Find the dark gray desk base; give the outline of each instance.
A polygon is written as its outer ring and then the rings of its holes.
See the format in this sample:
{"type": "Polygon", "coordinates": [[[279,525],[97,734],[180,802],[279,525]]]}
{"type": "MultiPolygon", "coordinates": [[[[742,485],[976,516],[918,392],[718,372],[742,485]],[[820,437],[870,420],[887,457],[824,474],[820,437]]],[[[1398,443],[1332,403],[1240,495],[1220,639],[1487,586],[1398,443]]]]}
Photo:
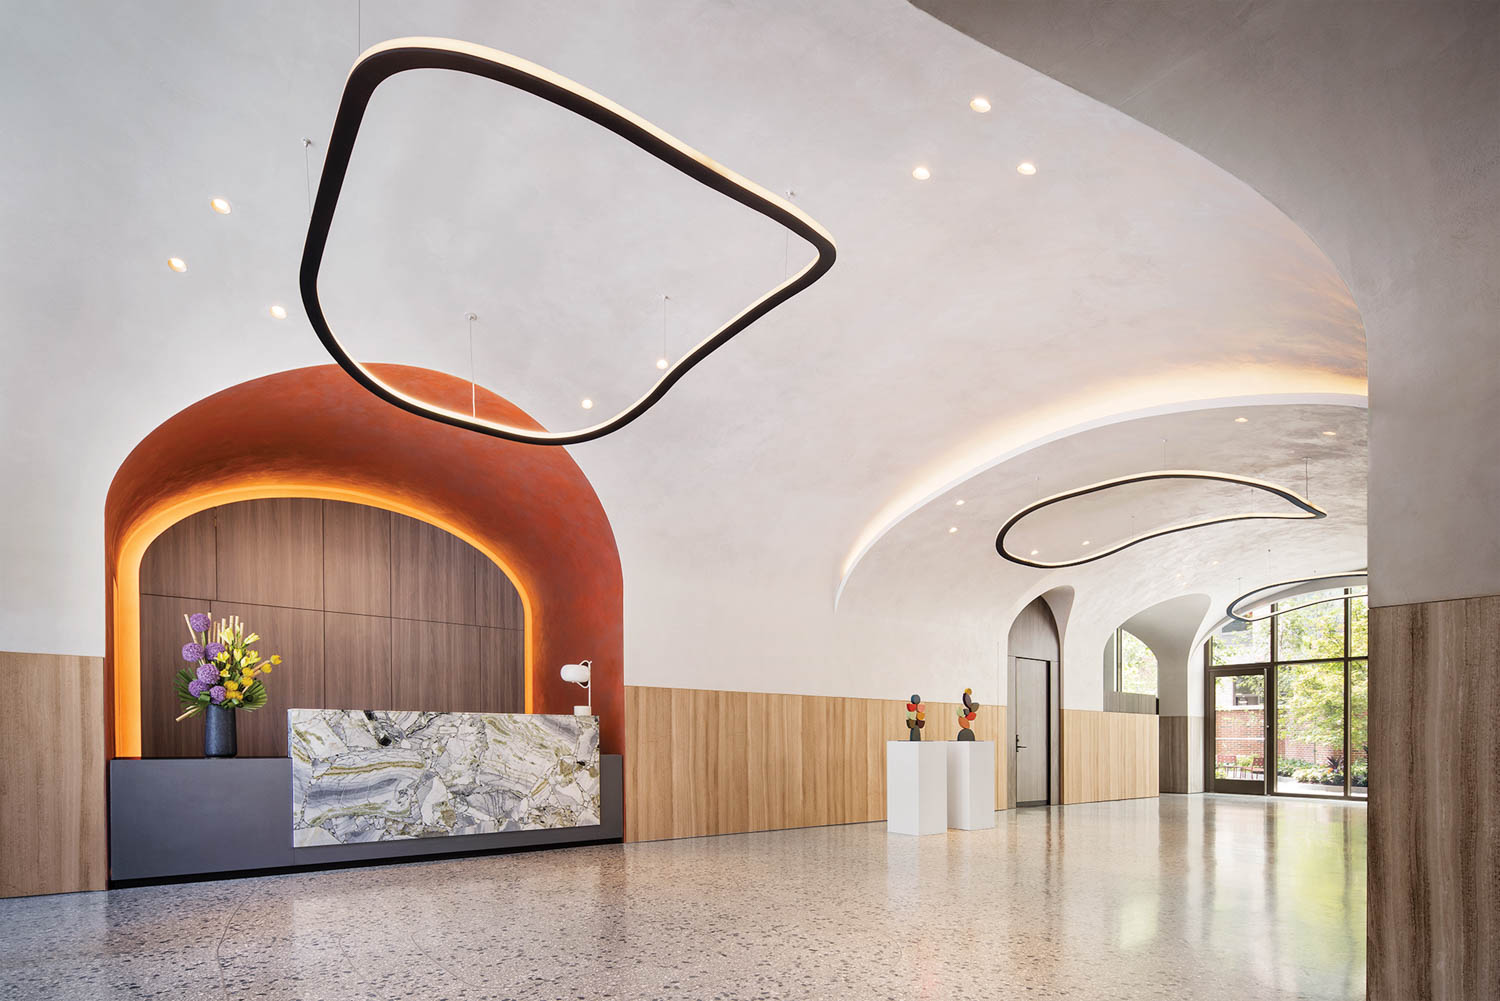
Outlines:
{"type": "Polygon", "coordinates": [[[623,761],[620,755],[601,755],[601,825],[593,826],[295,848],[291,845],[291,759],[115,759],[109,767],[110,875],[112,881],[149,880],[268,869],[311,868],[351,863],[621,840],[623,836],[623,761]]]}

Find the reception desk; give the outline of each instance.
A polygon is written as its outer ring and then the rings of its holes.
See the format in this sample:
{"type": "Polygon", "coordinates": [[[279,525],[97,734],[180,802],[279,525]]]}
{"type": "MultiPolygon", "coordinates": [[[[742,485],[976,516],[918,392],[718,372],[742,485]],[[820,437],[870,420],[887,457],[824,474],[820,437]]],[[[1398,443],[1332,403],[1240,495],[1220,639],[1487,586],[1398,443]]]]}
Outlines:
{"type": "Polygon", "coordinates": [[[623,759],[618,755],[598,755],[596,719],[492,714],[368,713],[291,710],[293,757],[228,759],[117,759],[110,762],[110,876],[113,883],[251,871],[308,868],[365,862],[617,841],[623,838],[623,759]]]}

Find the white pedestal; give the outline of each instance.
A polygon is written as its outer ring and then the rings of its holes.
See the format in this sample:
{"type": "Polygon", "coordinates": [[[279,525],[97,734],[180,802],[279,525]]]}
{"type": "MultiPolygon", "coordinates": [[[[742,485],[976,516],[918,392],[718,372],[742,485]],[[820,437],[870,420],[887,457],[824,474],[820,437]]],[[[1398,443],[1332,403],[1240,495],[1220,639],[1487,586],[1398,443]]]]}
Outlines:
{"type": "Polygon", "coordinates": [[[995,828],[995,743],[991,741],[949,741],[943,743],[947,752],[946,807],[948,827],[964,830],[995,828]]]}
{"type": "Polygon", "coordinates": [[[887,831],[894,834],[923,835],[944,833],[948,827],[946,810],[948,757],[943,741],[888,741],[886,747],[887,831]]]}

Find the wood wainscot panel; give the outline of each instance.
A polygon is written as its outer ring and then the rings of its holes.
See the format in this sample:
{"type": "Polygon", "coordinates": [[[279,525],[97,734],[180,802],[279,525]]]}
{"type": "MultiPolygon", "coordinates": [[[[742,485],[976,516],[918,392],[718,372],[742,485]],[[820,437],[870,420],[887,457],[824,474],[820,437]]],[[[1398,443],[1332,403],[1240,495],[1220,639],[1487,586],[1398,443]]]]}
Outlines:
{"type": "Polygon", "coordinates": [[[237,615],[249,630],[263,637],[255,646],[265,659],[276,653],[284,660],[264,681],[268,694],[268,703],[259,710],[237,713],[238,754],[242,757],[274,757],[287,755],[286,710],[293,708],[317,708],[324,705],[324,617],[322,611],[217,601],[209,609],[216,621],[237,615]]]}
{"type": "MultiPolygon", "coordinates": [[[[520,630],[481,627],[479,631],[480,639],[480,665],[483,707],[474,711],[521,713],[526,712],[525,695],[526,686],[524,633],[520,630]]],[[[578,687],[578,704],[588,704],[588,691],[578,687]]]]}
{"type": "Polygon", "coordinates": [[[1370,608],[1370,774],[1368,864],[1368,997],[1373,1000],[1494,998],[1500,977],[1500,777],[1492,762],[1500,735],[1500,596],[1370,608]]]}
{"type": "Polygon", "coordinates": [[[392,614],[399,618],[479,625],[476,587],[482,555],[462,540],[432,525],[398,514],[392,514],[392,562],[391,585],[392,614]]]}
{"type": "Polygon", "coordinates": [[[324,678],[323,703],[313,708],[333,707],[386,710],[398,708],[394,700],[391,620],[385,617],[326,612],[324,616],[324,678]]]}
{"type": "Polygon", "coordinates": [[[216,509],[209,509],[190,516],[172,525],[153,541],[143,556],[140,571],[140,589],[142,593],[197,598],[208,601],[216,596],[216,509]]]}
{"type": "Polygon", "coordinates": [[[1071,804],[1158,796],[1160,788],[1160,740],[1158,717],[1152,715],[1064,709],[1063,803],[1071,804]]]}
{"type": "MultiPolygon", "coordinates": [[[[884,820],[885,812],[885,758],[887,741],[906,739],[904,701],[656,688],[627,686],[627,840],[635,841],[884,820]]],[[[998,737],[1005,727],[1004,707],[984,706],[974,728],[977,739],[997,742],[997,803],[1004,803],[1005,788],[998,737]]],[[[951,739],[957,734],[957,703],[928,703],[927,739],[951,739]]]]}
{"type": "Polygon", "coordinates": [[[333,501],[323,501],[323,606],[325,610],[388,617],[391,613],[391,512],[363,505],[333,501]]]}
{"type": "Polygon", "coordinates": [[[105,889],[107,882],[104,705],[104,673],[102,658],[0,652],[0,675],[7,689],[0,705],[0,853],[0,896],[6,897],[105,889]]]}
{"type": "Polygon", "coordinates": [[[201,715],[177,723],[176,719],[183,710],[174,691],[173,678],[179,670],[195,666],[181,660],[181,648],[192,639],[183,616],[211,610],[211,602],[205,599],[171,597],[143,594],[140,599],[141,621],[141,700],[142,757],[200,757],[203,752],[203,722],[201,715]]]}
{"type": "Polygon", "coordinates": [[[518,630],[524,629],[524,610],[520,594],[513,582],[498,566],[478,553],[477,567],[476,602],[478,624],[482,626],[518,630]]]}
{"type": "Polygon", "coordinates": [[[1203,777],[1202,756],[1204,719],[1200,716],[1161,716],[1159,721],[1159,790],[1163,793],[1199,793],[1203,791],[1203,777]]]}
{"type": "Polygon", "coordinates": [[[394,619],[392,623],[393,677],[393,698],[397,709],[428,711],[474,711],[465,707],[484,704],[483,676],[480,670],[481,640],[479,627],[451,623],[394,619]],[[463,670],[451,670],[454,665],[461,665],[463,670]]]}
{"type": "Polygon", "coordinates": [[[229,504],[217,507],[217,600],[305,609],[323,608],[323,501],[300,498],[277,498],[229,504]]]}

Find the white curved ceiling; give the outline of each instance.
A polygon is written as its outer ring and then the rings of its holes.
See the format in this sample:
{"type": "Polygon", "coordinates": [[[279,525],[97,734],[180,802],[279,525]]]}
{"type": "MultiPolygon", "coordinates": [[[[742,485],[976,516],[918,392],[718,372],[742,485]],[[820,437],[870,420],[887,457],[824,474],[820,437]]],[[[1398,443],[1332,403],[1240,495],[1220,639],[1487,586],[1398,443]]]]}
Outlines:
{"type": "MultiPolygon", "coordinates": [[[[84,22],[41,4],[16,11],[0,57],[7,135],[22,137],[0,168],[0,222],[29,239],[7,242],[0,291],[9,307],[4,386],[6,520],[0,550],[17,571],[0,585],[0,648],[96,653],[102,648],[101,515],[104,490],[124,454],[158,422],[208,393],[267,372],[327,361],[302,318],[294,286],[308,198],[300,138],[326,138],[344,74],[361,45],[402,34],[451,35],[518,53],[603,93],[770,190],[787,191],[838,240],[840,260],[825,280],[718,351],[629,429],[571,451],[599,491],[620,542],[625,582],[628,682],[875,696],[954,684],[993,655],[1006,613],[1046,587],[1077,587],[1071,630],[1089,633],[1175,592],[1140,562],[1044,580],[1008,575],[976,521],[960,535],[974,555],[929,538],[926,498],[977,472],[974,511],[1032,499],[1001,471],[1033,464],[1043,449],[995,461],[1067,429],[1105,425],[1049,444],[1051,489],[1138,468],[1154,454],[1117,415],[1161,411],[1173,434],[1203,433],[1204,451],[1171,462],[1276,478],[1299,474],[1303,432],[1331,423],[1340,429],[1338,486],[1353,502],[1362,472],[1362,410],[1274,403],[1364,396],[1364,337],[1359,314],[1333,266],[1301,231],[1245,184],[1158,133],[943,26],[903,2],[583,4],[545,8],[364,2],[362,12],[296,3],[109,5],[84,22]],[[1223,442],[1204,400],[1258,400],[1268,419],[1223,442]],[[860,548],[868,548],[836,614],[833,595],[860,548]],[[229,218],[207,211],[215,194],[235,203],[229,218]],[[164,268],[169,253],[189,261],[184,276],[164,268]],[[978,92],[993,103],[987,116],[967,108],[978,92]],[[290,310],[284,323],[265,316],[272,301],[290,310]]],[[[478,312],[475,376],[555,427],[577,421],[581,396],[607,401],[639,391],[659,352],[660,294],[670,294],[669,336],[707,331],[798,260],[779,232],[564,114],[478,81],[432,74],[379,95],[328,255],[328,314],[360,356],[469,373],[466,310],[478,312]]],[[[1362,548],[1362,511],[1350,505],[1311,535],[1273,523],[1172,544],[1180,564],[1204,546],[1225,558],[1276,539],[1288,570],[1362,548]]]]}
{"type": "Polygon", "coordinates": [[[983,0],[912,0],[960,30],[1160,130],[1242,178],[1285,211],[1325,249],[1353,290],[1368,328],[1375,470],[1383,472],[1372,484],[1372,603],[1406,604],[1500,592],[1500,534],[1494,531],[1494,499],[1500,492],[1500,464],[1473,454],[1474,443],[1490,442],[1500,418],[1500,281],[1500,4],[1467,0],[1396,0],[1374,4],[1356,0],[1130,3],[1101,0],[994,3],[983,0]],[[1442,517],[1431,517],[1434,498],[1441,498],[1442,517]]]}

